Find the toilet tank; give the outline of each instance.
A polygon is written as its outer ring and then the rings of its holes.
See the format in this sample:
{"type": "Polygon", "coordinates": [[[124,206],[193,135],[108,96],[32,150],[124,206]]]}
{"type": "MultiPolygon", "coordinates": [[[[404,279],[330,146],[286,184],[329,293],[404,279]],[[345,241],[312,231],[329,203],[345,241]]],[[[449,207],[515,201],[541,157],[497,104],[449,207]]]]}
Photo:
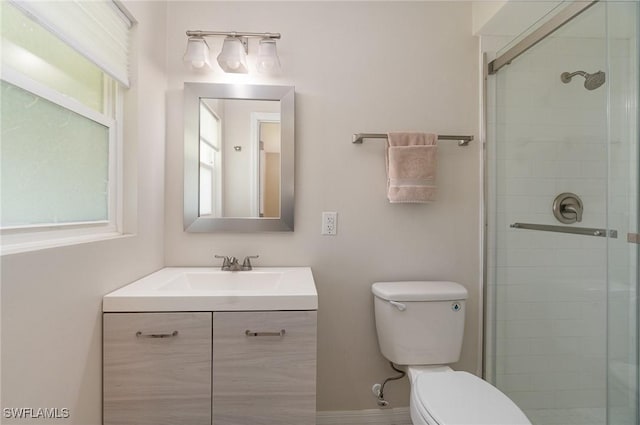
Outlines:
{"type": "Polygon", "coordinates": [[[454,363],[459,360],[464,332],[465,302],[468,291],[458,283],[443,281],[410,281],[408,282],[378,282],[373,284],[375,319],[379,345],[382,353],[388,360],[400,365],[434,365],[454,363]]]}

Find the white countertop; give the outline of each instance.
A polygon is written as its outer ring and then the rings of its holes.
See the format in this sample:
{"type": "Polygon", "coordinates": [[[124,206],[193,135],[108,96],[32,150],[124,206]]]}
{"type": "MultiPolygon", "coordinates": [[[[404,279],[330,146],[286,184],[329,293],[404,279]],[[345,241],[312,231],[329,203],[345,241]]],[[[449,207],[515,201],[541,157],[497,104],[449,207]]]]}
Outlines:
{"type": "Polygon", "coordinates": [[[310,267],[257,267],[250,271],[230,272],[211,267],[167,267],[108,294],[103,297],[103,312],[147,312],[170,311],[234,311],[267,310],[317,310],[317,292],[310,267]]]}

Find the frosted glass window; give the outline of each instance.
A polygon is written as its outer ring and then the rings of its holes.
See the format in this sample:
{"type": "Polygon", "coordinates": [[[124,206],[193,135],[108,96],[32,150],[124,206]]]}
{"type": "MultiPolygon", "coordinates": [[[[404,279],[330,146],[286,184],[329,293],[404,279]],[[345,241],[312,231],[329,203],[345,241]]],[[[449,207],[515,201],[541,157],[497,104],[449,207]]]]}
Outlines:
{"type": "Polygon", "coordinates": [[[112,1],[84,2],[45,2],[27,1],[0,1],[0,22],[2,77],[0,96],[0,232],[2,239],[0,254],[26,251],[44,246],[72,243],[79,238],[110,236],[121,232],[122,195],[120,191],[122,142],[121,135],[123,108],[122,84],[127,84],[129,22],[112,1]],[[103,44],[95,44],[96,40],[109,41],[109,37],[96,38],[96,34],[103,34],[115,28],[118,36],[108,45],[113,47],[107,55],[126,59],[118,62],[123,72],[114,72],[100,56],[103,44]],[[71,29],[64,22],[77,25],[71,29]]]}
{"type": "Polygon", "coordinates": [[[214,205],[216,182],[216,166],[217,152],[213,147],[201,139],[200,146],[200,215],[206,215],[213,214],[214,210],[214,205]]]}
{"type": "Polygon", "coordinates": [[[200,136],[201,140],[207,143],[219,151],[219,120],[210,110],[210,109],[203,104],[201,104],[200,117],[200,136]]]}
{"type": "Polygon", "coordinates": [[[129,65],[129,34],[132,23],[123,10],[116,4],[116,0],[83,0],[61,1],[23,0],[10,0],[13,5],[67,44],[126,87],[129,87],[128,69],[129,65]]]}
{"type": "Polygon", "coordinates": [[[212,185],[213,181],[213,171],[211,168],[200,165],[200,180],[201,184],[200,191],[200,215],[209,215],[213,213],[212,185]]]}
{"type": "Polygon", "coordinates": [[[109,128],[27,91],[6,82],[1,81],[1,99],[2,113],[0,117],[1,133],[0,156],[1,160],[0,199],[1,227],[11,227],[81,222],[97,222],[109,220],[109,128]]]}
{"type": "Polygon", "coordinates": [[[18,71],[27,77],[70,97],[99,112],[110,114],[107,109],[109,105],[105,100],[104,91],[105,87],[113,86],[114,81],[103,73],[100,69],[61,40],[44,28],[26,16],[19,10],[6,1],[1,1],[0,6],[0,30],[2,37],[2,60],[3,66],[8,66],[18,71]]]}
{"type": "Polygon", "coordinates": [[[202,141],[200,143],[200,159],[201,163],[208,165],[212,167],[215,165],[215,156],[216,150],[207,143],[202,141]]]}
{"type": "Polygon", "coordinates": [[[200,148],[199,152],[200,158],[200,215],[209,215],[214,214],[220,217],[220,180],[221,176],[220,161],[220,120],[204,103],[200,103],[200,148]]]}

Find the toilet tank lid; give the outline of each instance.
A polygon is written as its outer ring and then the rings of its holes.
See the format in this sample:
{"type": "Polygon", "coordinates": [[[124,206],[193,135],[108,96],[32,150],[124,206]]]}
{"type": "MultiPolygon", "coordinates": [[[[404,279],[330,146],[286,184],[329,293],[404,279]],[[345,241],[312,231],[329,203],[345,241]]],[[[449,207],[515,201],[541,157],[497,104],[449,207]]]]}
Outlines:
{"type": "Polygon", "coordinates": [[[382,299],[392,301],[435,301],[458,300],[463,300],[467,298],[468,294],[467,290],[461,285],[455,282],[443,281],[402,281],[398,282],[377,282],[372,285],[372,291],[374,295],[382,299]]]}

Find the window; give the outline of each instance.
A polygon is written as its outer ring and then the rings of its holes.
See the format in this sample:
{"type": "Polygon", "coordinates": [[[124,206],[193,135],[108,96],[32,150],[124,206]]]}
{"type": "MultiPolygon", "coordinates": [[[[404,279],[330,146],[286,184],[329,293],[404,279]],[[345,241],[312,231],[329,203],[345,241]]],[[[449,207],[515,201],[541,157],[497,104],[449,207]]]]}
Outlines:
{"type": "MultiPolygon", "coordinates": [[[[0,129],[0,229],[2,237],[2,253],[17,252],[57,244],[64,238],[66,244],[73,238],[102,237],[120,233],[120,191],[121,177],[118,172],[120,162],[122,110],[121,89],[128,84],[126,72],[128,64],[120,65],[110,65],[108,59],[97,57],[87,48],[74,41],[74,34],[66,33],[64,18],[83,28],[82,19],[95,19],[101,13],[111,14],[121,21],[118,26],[127,30],[131,23],[115,10],[112,2],[47,2],[27,2],[15,3],[1,2],[2,68],[0,129]]],[[[92,49],[104,50],[95,42],[92,49]]],[[[124,45],[125,57],[129,48],[124,45]]]]}
{"type": "Polygon", "coordinates": [[[222,216],[221,205],[221,174],[220,130],[220,119],[207,104],[205,100],[201,100],[200,107],[200,180],[199,205],[199,212],[200,216],[207,215],[222,216]]]}

